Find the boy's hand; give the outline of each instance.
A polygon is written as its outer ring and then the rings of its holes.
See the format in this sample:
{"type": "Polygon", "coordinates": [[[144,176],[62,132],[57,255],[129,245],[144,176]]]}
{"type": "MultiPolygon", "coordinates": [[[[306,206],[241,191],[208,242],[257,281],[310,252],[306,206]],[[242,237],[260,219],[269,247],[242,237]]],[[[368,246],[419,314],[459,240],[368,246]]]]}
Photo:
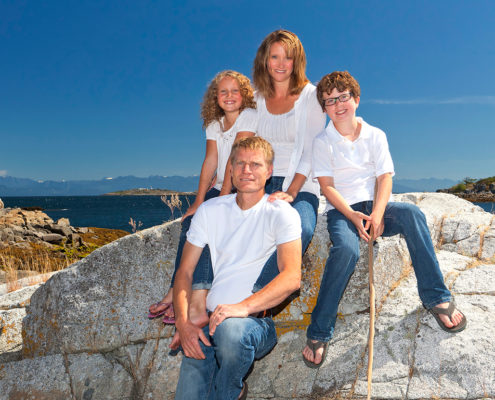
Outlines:
{"type": "Polygon", "coordinates": [[[370,236],[367,231],[367,229],[364,224],[364,221],[366,221],[366,226],[368,226],[369,225],[371,220],[371,216],[369,216],[357,211],[353,211],[353,212],[350,217],[351,222],[354,224],[357,230],[360,237],[367,242],[370,238],[370,236]]]}
{"type": "Polygon", "coordinates": [[[375,240],[383,234],[384,228],[384,220],[383,216],[379,216],[375,214],[372,212],[370,216],[370,220],[367,221],[365,225],[364,229],[368,231],[369,230],[372,225],[373,227],[373,238],[371,239],[375,240]]]}

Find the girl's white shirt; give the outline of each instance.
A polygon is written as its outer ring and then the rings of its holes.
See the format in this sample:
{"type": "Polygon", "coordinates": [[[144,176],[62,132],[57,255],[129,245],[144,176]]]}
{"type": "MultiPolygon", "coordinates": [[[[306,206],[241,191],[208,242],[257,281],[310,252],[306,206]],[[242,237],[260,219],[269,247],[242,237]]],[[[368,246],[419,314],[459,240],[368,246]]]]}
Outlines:
{"type": "MultiPolygon", "coordinates": [[[[287,158],[288,162],[283,160],[285,172],[280,175],[274,174],[276,176],[285,176],[284,180],[282,190],[286,191],[291,183],[296,173],[300,173],[307,178],[301,190],[312,193],[318,196],[320,192],[318,183],[313,181],[311,173],[312,167],[312,143],[315,136],[325,128],[326,116],[317,100],[316,93],[316,87],[309,82],[303,89],[293,107],[294,115],[292,120],[293,128],[287,128],[287,132],[284,138],[291,138],[291,131],[296,133],[294,135],[294,140],[287,151],[287,158]]],[[[255,99],[257,103],[258,115],[258,124],[257,135],[267,139],[275,148],[280,138],[273,138],[273,132],[278,131],[278,128],[274,128],[266,121],[268,112],[265,99],[260,93],[256,92],[255,99]]],[[[275,159],[277,159],[277,153],[275,150],[275,159]]],[[[289,114],[292,110],[287,113],[281,116],[289,114]]]]}
{"type": "Polygon", "coordinates": [[[257,114],[256,110],[249,108],[245,108],[240,114],[230,129],[224,132],[223,129],[224,116],[218,121],[214,121],[207,126],[206,131],[206,139],[215,141],[217,146],[218,155],[217,172],[217,177],[215,187],[216,189],[221,190],[224,179],[226,166],[230,155],[231,149],[236,137],[237,133],[246,131],[256,133],[257,127],[257,114]]]}

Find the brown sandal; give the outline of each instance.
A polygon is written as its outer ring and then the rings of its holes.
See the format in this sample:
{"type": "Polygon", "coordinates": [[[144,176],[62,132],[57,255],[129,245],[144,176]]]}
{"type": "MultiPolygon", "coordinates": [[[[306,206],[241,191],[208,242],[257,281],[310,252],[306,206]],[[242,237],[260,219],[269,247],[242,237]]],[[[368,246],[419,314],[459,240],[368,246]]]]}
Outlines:
{"type": "Polygon", "coordinates": [[[445,331],[451,333],[456,333],[461,331],[465,329],[467,323],[467,319],[462,312],[458,310],[462,315],[463,318],[459,324],[450,328],[446,327],[442,320],[440,319],[439,315],[447,315],[452,322],[452,316],[456,308],[454,300],[452,299],[449,304],[449,307],[445,309],[435,306],[427,310],[433,315],[433,316],[437,322],[440,327],[445,331]]]}
{"type": "Polygon", "coordinates": [[[323,363],[325,360],[327,354],[328,346],[329,342],[325,342],[319,341],[314,342],[310,339],[308,337],[306,344],[313,353],[314,357],[319,349],[324,348],[324,350],[322,354],[322,358],[321,362],[317,364],[308,360],[303,356],[303,360],[306,365],[310,368],[316,369],[320,367],[323,363]]]}

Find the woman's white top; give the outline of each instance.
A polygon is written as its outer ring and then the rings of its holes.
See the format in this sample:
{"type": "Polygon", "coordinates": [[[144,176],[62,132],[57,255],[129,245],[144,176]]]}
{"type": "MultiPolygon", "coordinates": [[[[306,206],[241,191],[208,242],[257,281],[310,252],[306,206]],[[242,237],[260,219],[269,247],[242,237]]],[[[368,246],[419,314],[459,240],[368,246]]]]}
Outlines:
{"type": "Polygon", "coordinates": [[[224,179],[226,166],[229,158],[232,146],[238,132],[251,132],[256,133],[257,121],[257,114],[256,110],[249,108],[245,108],[240,114],[231,128],[224,132],[223,129],[224,116],[218,121],[214,121],[207,126],[206,131],[206,139],[216,141],[218,154],[217,173],[215,188],[221,190],[224,179]]]}
{"type": "Polygon", "coordinates": [[[273,176],[285,176],[288,170],[292,153],[296,139],[295,120],[295,111],[293,107],[289,112],[282,114],[271,114],[265,106],[263,110],[263,118],[259,118],[258,130],[264,132],[264,138],[271,143],[275,154],[273,168],[273,176]]]}
{"type": "Polygon", "coordinates": [[[263,137],[271,143],[275,151],[275,171],[273,175],[285,177],[282,189],[286,192],[296,173],[300,173],[307,178],[301,190],[312,193],[319,196],[319,187],[317,182],[313,181],[311,174],[312,166],[312,143],[315,136],[325,128],[326,116],[318,102],[316,95],[316,87],[308,82],[302,91],[292,110],[287,113],[279,115],[272,114],[267,110],[265,98],[260,93],[256,93],[255,98],[257,103],[258,119],[257,135],[263,137]]]}

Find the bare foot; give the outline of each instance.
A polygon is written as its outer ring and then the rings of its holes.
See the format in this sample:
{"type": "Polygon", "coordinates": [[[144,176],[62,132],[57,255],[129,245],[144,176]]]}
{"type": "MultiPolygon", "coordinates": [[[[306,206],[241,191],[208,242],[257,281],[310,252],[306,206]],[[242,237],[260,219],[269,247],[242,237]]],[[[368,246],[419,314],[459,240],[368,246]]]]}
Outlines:
{"type": "MultiPolygon", "coordinates": [[[[304,358],[305,358],[312,363],[318,365],[322,363],[322,358],[325,348],[321,347],[314,352],[312,350],[308,345],[306,345],[302,353],[304,358]]],[[[312,343],[316,343],[319,341],[315,340],[311,340],[312,343]]]]}
{"type": "MultiPolygon", "coordinates": [[[[439,317],[443,323],[447,328],[451,328],[458,325],[462,320],[463,318],[463,314],[459,311],[456,308],[452,314],[452,318],[450,320],[448,316],[449,315],[439,314],[439,317]]],[[[449,303],[445,301],[445,303],[438,304],[436,307],[444,309],[446,309],[449,307],[449,303]]]]}

